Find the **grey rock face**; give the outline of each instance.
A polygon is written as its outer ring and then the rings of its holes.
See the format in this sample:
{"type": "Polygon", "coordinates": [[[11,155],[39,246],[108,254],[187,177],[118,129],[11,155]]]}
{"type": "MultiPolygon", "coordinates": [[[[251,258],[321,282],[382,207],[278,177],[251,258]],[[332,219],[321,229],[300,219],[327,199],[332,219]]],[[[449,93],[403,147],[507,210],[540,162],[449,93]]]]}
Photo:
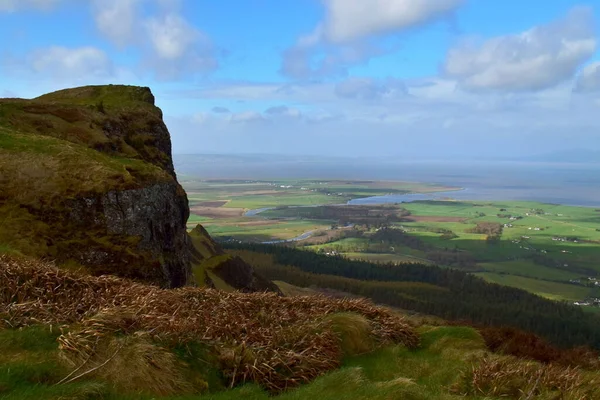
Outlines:
{"type": "MultiPolygon", "coordinates": [[[[73,200],[70,206],[70,218],[88,226],[105,230],[108,235],[137,238],[137,250],[148,257],[145,262],[150,264],[134,270],[133,274],[123,273],[151,280],[158,280],[164,287],[180,287],[190,282],[191,276],[188,236],[186,232],[186,222],[189,215],[187,199],[176,182],[159,183],[140,189],[117,191],[110,191],[96,197],[73,200]],[[159,264],[160,271],[155,270],[159,264]]],[[[115,262],[120,264],[127,263],[127,257],[120,256],[113,260],[116,254],[91,247],[80,257],[85,264],[109,266],[115,262]]],[[[124,267],[122,272],[127,272],[124,267]]]]}

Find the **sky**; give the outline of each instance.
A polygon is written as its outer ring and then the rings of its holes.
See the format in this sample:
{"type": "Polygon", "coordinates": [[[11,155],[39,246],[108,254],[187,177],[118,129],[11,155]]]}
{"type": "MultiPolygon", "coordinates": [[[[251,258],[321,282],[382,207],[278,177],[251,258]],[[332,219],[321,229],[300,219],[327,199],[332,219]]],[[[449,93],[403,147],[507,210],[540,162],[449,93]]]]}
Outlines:
{"type": "Polygon", "coordinates": [[[568,150],[600,150],[600,58],[598,50],[600,0],[301,0],[0,0],[0,97],[31,98],[66,87],[111,83],[150,86],[172,135],[174,154],[232,154],[251,153],[293,155],[395,157],[402,159],[433,159],[523,157],[568,150]]]}

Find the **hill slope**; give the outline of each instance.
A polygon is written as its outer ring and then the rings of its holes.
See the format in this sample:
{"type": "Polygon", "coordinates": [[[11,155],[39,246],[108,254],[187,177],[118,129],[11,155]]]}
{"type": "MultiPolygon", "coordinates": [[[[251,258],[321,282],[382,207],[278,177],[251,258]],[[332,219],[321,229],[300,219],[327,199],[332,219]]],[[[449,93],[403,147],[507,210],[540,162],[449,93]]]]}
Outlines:
{"type": "Polygon", "coordinates": [[[0,394],[3,399],[153,399],[159,396],[170,399],[357,399],[481,399],[485,398],[542,399],[594,399],[599,397],[597,363],[577,367],[549,364],[492,353],[479,333],[472,328],[419,325],[415,326],[393,312],[360,300],[301,297],[283,298],[273,294],[246,294],[194,288],[164,290],[112,277],[91,277],[57,270],[53,265],[21,257],[0,256],[0,394]]]}
{"type": "Polygon", "coordinates": [[[191,279],[185,225],[188,216],[187,197],[176,179],[172,165],[170,137],[149,88],[121,86],[79,88],[62,91],[31,100],[9,99],[0,100],[0,167],[3,173],[0,179],[0,242],[6,247],[26,254],[55,259],[61,264],[82,265],[95,274],[110,273],[137,278],[173,287],[186,284],[191,279]]]}
{"type": "MultiPolygon", "coordinates": [[[[111,274],[138,279],[168,287],[177,287],[195,283],[191,266],[211,260],[212,269],[221,271],[220,252],[194,248],[206,234],[200,231],[192,241],[185,231],[189,213],[187,195],[178,182],[174,171],[169,132],[162,119],[162,111],[154,105],[154,97],[149,88],[111,85],[74,88],[51,93],[32,100],[14,99],[0,99],[0,241],[0,252],[9,251],[54,260],[61,266],[79,268],[96,275],[111,274]]],[[[259,284],[252,268],[240,260],[236,260],[236,272],[244,275],[227,275],[226,280],[232,279],[232,287],[249,290],[277,290],[265,281],[259,284]]]]}

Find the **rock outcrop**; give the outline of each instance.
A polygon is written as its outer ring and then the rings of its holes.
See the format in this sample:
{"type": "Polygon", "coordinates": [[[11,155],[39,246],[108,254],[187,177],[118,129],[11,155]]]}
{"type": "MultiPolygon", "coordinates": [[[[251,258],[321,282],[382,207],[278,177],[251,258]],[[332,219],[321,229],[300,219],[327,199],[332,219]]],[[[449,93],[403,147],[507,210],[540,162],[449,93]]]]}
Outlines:
{"type": "Polygon", "coordinates": [[[10,99],[0,100],[0,168],[3,172],[0,182],[0,220],[5,222],[0,229],[0,245],[14,251],[51,259],[65,266],[83,266],[94,275],[108,273],[151,282],[164,287],[179,287],[193,282],[186,222],[189,214],[186,194],[177,181],[172,162],[170,136],[150,89],[125,86],[93,86],[56,92],[31,100],[10,99]]]}
{"type": "Polygon", "coordinates": [[[239,258],[225,254],[202,227],[195,229],[190,238],[186,229],[189,212],[187,196],[177,180],[173,165],[170,135],[149,88],[110,85],[75,88],[51,93],[32,100],[14,99],[0,99],[0,231],[0,252],[8,250],[55,261],[66,268],[82,268],[94,275],[111,274],[141,280],[170,288],[193,284],[212,286],[227,290],[256,291],[278,291],[277,286],[256,274],[252,267],[239,258]]]}
{"type": "Polygon", "coordinates": [[[179,287],[190,283],[191,274],[189,252],[189,238],[186,232],[186,222],[189,215],[186,197],[181,195],[179,186],[174,182],[154,184],[143,188],[119,191],[112,191],[93,197],[80,198],[73,201],[70,210],[70,218],[82,222],[82,229],[93,227],[104,229],[108,235],[137,238],[136,248],[144,255],[144,267],[134,260],[129,260],[127,254],[110,252],[92,245],[82,246],[74,253],[82,264],[92,266],[99,272],[113,272],[119,268],[121,275],[139,276],[145,280],[158,281],[171,287],[179,287]],[[132,270],[123,274],[128,269],[132,270]]]}
{"type": "Polygon", "coordinates": [[[191,260],[197,284],[216,288],[224,290],[238,290],[244,292],[263,292],[267,291],[281,293],[277,285],[256,273],[253,267],[237,256],[226,254],[222,249],[210,236],[203,226],[199,224],[190,232],[191,260]]]}

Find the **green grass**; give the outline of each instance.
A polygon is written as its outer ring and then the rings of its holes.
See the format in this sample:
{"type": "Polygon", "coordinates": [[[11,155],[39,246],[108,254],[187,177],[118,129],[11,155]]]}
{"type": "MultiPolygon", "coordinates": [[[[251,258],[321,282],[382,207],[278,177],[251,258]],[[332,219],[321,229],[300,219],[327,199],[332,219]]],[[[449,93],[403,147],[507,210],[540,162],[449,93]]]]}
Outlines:
{"type": "Polygon", "coordinates": [[[188,217],[187,224],[188,228],[192,228],[196,226],[198,224],[204,224],[204,223],[212,221],[212,218],[206,217],[201,216],[193,214],[190,214],[189,219],[188,217]]]}
{"type": "Polygon", "coordinates": [[[307,232],[322,229],[328,229],[330,225],[323,224],[323,221],[291,221],[283,223],[279,222],[274,222],[270,225],[259,225],[257,226],[238,224],[231,222],[226,223],[215,221],[203,224],[211,236],[217,237],[222,236],[227,236],[242,240],[256,241],[285,240],[291,239],[299,236],[307,232]]]}
{"type": "MultiPolygon", "coordinates": [[[[346,341],[347,351],[341,368],[330,372],[309,383],[275,396],[271,395],[255,384],[247,384],[231,389],[226,388],[223,380],[215,366],[218,362],[205,346],[197,343],[175,346],[172,350],[178,358],[187,363],[189,369],[205,379],[210,390],[204,394],[160,397],[166,400],[231,400],[235,399],[256,400],[303,400],[308,399],[331,400],[364,400],[369,399],[380,400],[403,399],[423,400],[484,399],[478,396],[465,396],[453,394],[452,387],[487,354],[483,339],[474,328],[455,326],[420,326],[421,345],[418,349],[410,350],[400,345],[390,345],[363,354],[364,343],[356,343],[356,339],[361,340],[367,332],[359,320],[360,329],[347,330],[348,318],[353,322],[349,325],[357,325],[354,315],[341,314],[329,317],[344,328],[342,333],[352,340],[346,341]]],[[[44,328],[34,327],[19,331],[0,331],[0,393],[2,399],[28,399],[55,400],[59,399],[88,400],[94,399],[117,400],[150,400],[158,397],[148,394],[127,393],[113,388],[109,384],[85,377],[78,382],[64,385],[55,384],[67,373],[52,355],[56,353],[56,334],[44,328]],[[6,351],[25,356],[18,360],[6,361],[6,351]],[[44,358],[35,358],[34,353],[44,358]]]]}
{"type": "Polygon", "coordinates": [[[345,196],[330,196],[318,193],[301,193],[292,191],[281,195],[251,195],[233,198],[224,206],[230,208],[256,209],[266,207],[289,206],[302,206],[311,205],[332,204],[345,203],[349,198],[345,196]]]}
{"type": "Polygon", "coordinates": [[[474,274],[490,282],[522,289],[553,300],[564,300],[573,301],[582,300],[590,295],[592,289],[577,285],[553,282],[505,274],[490,273],[486,272],[483,273],[474,274]]]}
{"type": "Polygon", "coordinates": [[[351,259],[358,260],[362,260],[371,262],[384,263],[400,263],[413,262],[420,263],[431,264],[431,262],[425,259],[419,257],[407,255],[397,254],[364,253],[342,253],[343,256],[351,259]]]}
{"type": "MultiPolygon", "coordinates": [[[[389,346],[372,353],[347,358],[340,370],[329,373],[309,384],[274,398],[284,400],[299,400],[303,399],[336,400],[342,399],[357,400],[374,399],[378,400],[401,399],[427,400],[432,399],[457,399],[465,397],[450,394],[449,388],[456,380],[462,371],[470,367],[470,356],[482,351],[484,344],[478,333],[471,328],[457,327],[441,327],[437,328],[425,328],[422,336],[423,344],[421,349],[411,351],[402,346],[389,346]]],[[[245,399],[266,400],[270,397],[255,386],[249,385],[240,388],[205,397],[212,400],[245,399]]]]}
{"type": "MultiPolygon", "coordinates": [[[[107,190],[139,186],[148,181],[167,181],[172,179],[165,171],[158,167],[143,161],[121,157],[113,157],[86,147],[55,138],[33,134],[16,133],[12,130],[0,127],[0,165],[8,176],[18,180],[19,186],[32,187],[29,194],[37,197],[50,195],[43,190],[52,190],[52,195],[60,196],[66,193],[89,192],[93,191],[102,192],[107,190]]],[[[15,191],[20,189],[10,187],[3,189],[15,191]]]]}
{"type": "Polygon", "coordinates": [[[90,86],[61,90],[38,97],[36,100],[45,102],[64,103],[70,105],[92,106],[96,107],[101,101],[105,108],[112,108],[132,110],[133,109],[142,109],[146,111],[157,112],[152,103],[153,99],[150,90],[142,87],[122,85],[107,85],[103,86],[90,86]]]}
{"type": "Polygon", "coordinates": [[[320,245],[315,245],[307,246],[307,248],[316,251],[322,250],[323,251],[329,251],[334,250],[340,252],[356,252],[357,249],[366,248],[368,244],[368,240],[363,238],[343,238],[332,242],[320,245]]]}
{"type": "Polygon", "coordinates": [[[579,274],[559,269],[542,266],[526,260],[516,260],[518,261],[513,261],[490,263],[485,263],[479,264],[481,268],[489,272],[501,273],[543,280],[558,281],[567,281],[579,278],[579,274]]]}

